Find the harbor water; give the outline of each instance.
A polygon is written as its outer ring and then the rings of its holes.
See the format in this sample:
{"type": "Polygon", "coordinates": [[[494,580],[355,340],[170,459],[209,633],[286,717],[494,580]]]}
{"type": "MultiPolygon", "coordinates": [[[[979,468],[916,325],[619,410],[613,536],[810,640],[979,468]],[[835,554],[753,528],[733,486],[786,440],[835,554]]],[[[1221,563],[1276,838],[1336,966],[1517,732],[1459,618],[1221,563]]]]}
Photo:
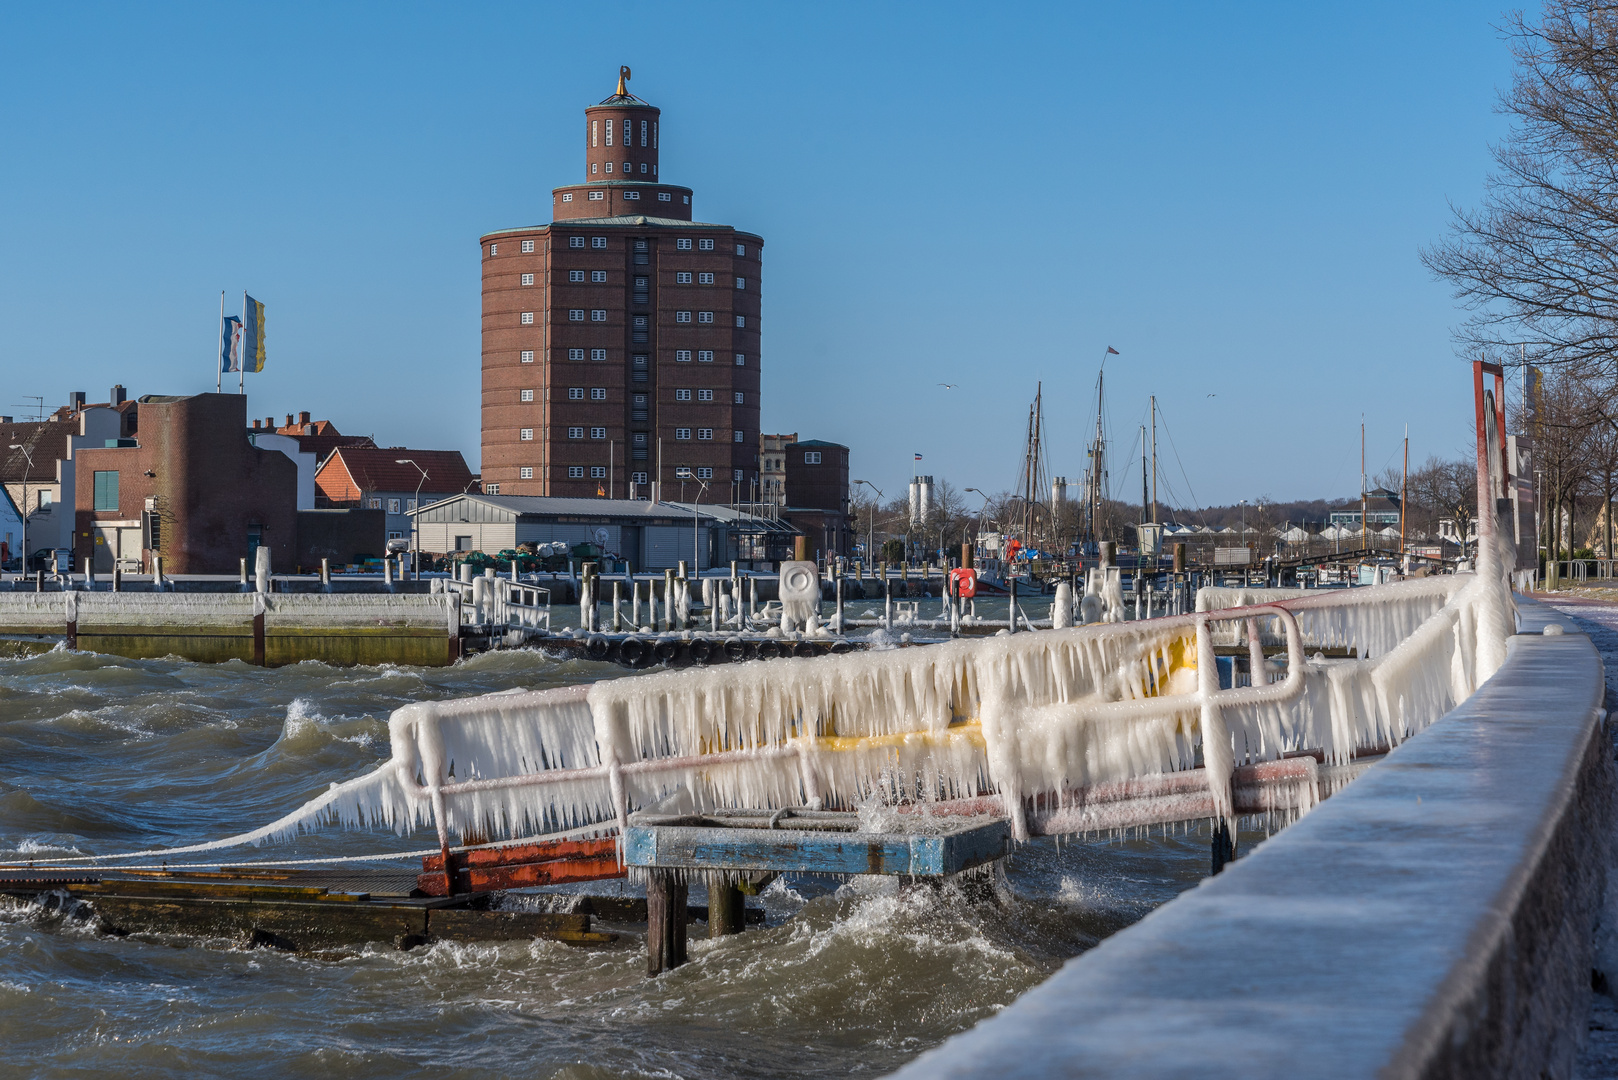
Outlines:
{"type": "MultiPolygon", "coordinates": [[[[1196,832],[1112,841],[1038,841],[1019,848],[993,899],[947,887],[900,890],[888,881],[779,880],[762,897],[768,925],[711,943],[694,924],[690,965],[648,980],[640,926],[604,926],[624,934],[617,945],[586,951],[547,941],[483,945],[438,944],[403,953],[389,943],[316,957],[159,935],[113,938],[26,901],[0,901],[0,1035],[10,1076],[401,1077],[877,1077],[1000,1009],[1068,960],[1200,880],[1209,869],[1208,838],[1196,832]]],[[[0,660],[0,862],[176,845],[232,834],[271,820],[337,781],[368,771],[387,756],[387,714],[406,702],[618,677],[620,669],[520,650],[484,654],[450,668],[340,668],[312,662],[274,669],[76,654],[61,650],[0,660]]],[[[289,844],[213,857],[271,861],[425,848],[431,836],[330,830],[289,844]]],[[[633,888],[608,881],[591,889],[613,894],[633,888]]]]}

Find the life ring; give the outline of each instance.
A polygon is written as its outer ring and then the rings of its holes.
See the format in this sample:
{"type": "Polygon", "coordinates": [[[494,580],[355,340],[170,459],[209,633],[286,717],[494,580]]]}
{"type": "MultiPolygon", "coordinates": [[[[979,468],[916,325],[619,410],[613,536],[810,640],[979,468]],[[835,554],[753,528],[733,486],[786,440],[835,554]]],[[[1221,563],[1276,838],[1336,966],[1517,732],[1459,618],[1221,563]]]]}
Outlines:
{"type": "Polygon", "coordinates": [[[606,660],[611,650],[611,642],[602,635],[592,635],[586,640],[585,653],[591,660],[602,661],[606,660]]]}
{"type": "Polygon", "coordinates": [[[648,659],[648,650],[646,642],[640,638],[631,636],[625,639],[620,646],[620,657],[625,664],[632,667],[641,667],[648,659]]]}

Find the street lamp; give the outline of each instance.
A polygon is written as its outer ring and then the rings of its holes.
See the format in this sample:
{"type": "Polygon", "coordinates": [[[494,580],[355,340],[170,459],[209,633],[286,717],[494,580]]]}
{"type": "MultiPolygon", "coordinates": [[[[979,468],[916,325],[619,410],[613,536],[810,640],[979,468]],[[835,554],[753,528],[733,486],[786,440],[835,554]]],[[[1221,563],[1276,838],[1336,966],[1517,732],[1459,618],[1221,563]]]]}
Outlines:
{"type": "Polygon", "coordinates": [[[28,572],[29,549],[28,538],[28,483],[33,466],[31,455],[26,447],[22,444],[10,444],[9,449],[21,451],[26,459],[28,466],[24,476],[23,489],[23,505],[21,513],[22,541],[22,571],[25,576],[28,572]]]}
{"type": "Polygon", "coordinates": [[[687,467],[682,467],[677,470],[676,476],[682,479],[682,492],[684,479],[691,479],[700,486],[693,503],[693,549],[692,572],[693,576],[700,577],[699,543],[698,535],[699,525],[699,508],[701,494],[707,490],[708,484],[699,478],[687,467]]]}
{"type": "Polygon", "coordinates": [[[428,473],[412,459],[395,459],[395,463],[404,464],[410,464],[417,469],[421,476],[415,493],[414,508],[412,515],[412,540],[413,570],[414,578],[419,581],[419,529],[420,491],[425,481],[428,477],[428,473]]]}
{"type": "MultiPolygon", "coordinates": [[[[875,566],[874,551],[874,526],[875,506],[868,518],[868,539],[866,559],[871,566],[875,566]]],[[[877,495],[879,500],[886,497],[875,485],[867,481],[857,479],[852,482],[857,485],[864,485],[871,488],[877,495]]]]}
{"type": "Polygon", "coordinates": [[[973,487],[968,487],[964,489],[967,493],[974,493],[979,495],[983,499],[983,503],[977,515],[977,523],[974,531],[974,535],[978,543],[981,543],[981,529],[983,518],[990,500],[990,496],[980,490],[973,487]]]}

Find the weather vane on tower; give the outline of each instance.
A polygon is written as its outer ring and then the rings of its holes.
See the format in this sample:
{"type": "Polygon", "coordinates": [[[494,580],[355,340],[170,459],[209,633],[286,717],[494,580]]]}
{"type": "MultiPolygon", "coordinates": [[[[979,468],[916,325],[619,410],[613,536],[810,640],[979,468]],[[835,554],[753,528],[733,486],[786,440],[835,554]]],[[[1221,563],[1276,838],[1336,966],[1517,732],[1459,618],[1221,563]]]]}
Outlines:
{"type": "Polygon", "coordinates": [[[623,97],[628,95],[626,84],[631,77],[631,70],[629,66],[625,65],[620,67],[620,75],[617,90],[617,96],[623,97]]]}

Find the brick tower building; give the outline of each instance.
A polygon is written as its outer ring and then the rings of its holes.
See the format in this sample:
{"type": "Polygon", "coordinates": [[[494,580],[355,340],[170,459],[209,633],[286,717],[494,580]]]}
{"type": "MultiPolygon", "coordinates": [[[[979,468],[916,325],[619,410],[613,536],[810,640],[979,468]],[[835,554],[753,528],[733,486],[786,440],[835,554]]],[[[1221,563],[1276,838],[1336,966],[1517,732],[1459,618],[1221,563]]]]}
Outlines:
{"type": "Polygon", "coordinates": [[[554,188],[551,224],[492,232],[482,237],[482,479],[487,493],[586,497],[651,495],[651,482],[695,498],[698,478],[709,486],[703,502],[744,499],[758,475],[762,237],[726,226],[692,221],[692,189],[661,182],[658,170],[660,110],[627,92],[625,67],[614,95],[585,111],[586,182],[554,188]]]}

